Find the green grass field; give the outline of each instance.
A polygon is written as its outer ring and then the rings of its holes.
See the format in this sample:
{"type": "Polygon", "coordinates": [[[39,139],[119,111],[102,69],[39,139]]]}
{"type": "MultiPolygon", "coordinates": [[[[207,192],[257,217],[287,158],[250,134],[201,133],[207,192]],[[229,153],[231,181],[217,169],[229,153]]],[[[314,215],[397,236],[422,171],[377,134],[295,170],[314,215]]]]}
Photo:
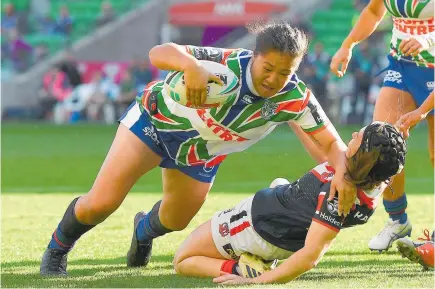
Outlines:
{"type": "MultiPolygon", "coordinates": [[[[161,184],[159,169],[143,177],[119,209],[103,223],[87,234],[79,241],[69,257],[69,277],[65,279],[39,278],[39,261],[54,229],[72,198],[85,192],[89,189],[109,147],[116,128],[104,126],[63,126],[8,124],[2,126],[2,174],[1,287],[150,287],[205,288],[216,287],[209,279],[184,278],[176,276],[171,264],[173,255],[182,241],[196,226],[210,218],[215,211],[230,207],[245,197],[268,185],[273,178],[280,176],[295,179],[315,164],[287,128],[282,128],[246,152],[232,155],[221,167],[213,189],[205,205],[186,230],[170,234],[156,241],[152,261],[147,269],[126,269],[125,256],[130,242],[133,216],[138,210],[148,210],[160,197],[161,184]]],[[[395,248],[384,254],[371,252],[366,248],[369,239],[382,228],[387,216],[381,206],[366,226],[344,230],[318,267],[291,283],[275,287],[300,288],[434,288],[433,272],[422,272],[420,266],[399,257],[395,248]]],[[[433,171],[428,161],[425,127],[414,132],[409,142],[407,191],[409,207],[408,213],[413,223],[413,237],[417,238],[425,227],[431,229],[434,223],[433,210],[433,171]]],[[[348,141],[353,128],[342,128],[339,133],[348,141]]]]}

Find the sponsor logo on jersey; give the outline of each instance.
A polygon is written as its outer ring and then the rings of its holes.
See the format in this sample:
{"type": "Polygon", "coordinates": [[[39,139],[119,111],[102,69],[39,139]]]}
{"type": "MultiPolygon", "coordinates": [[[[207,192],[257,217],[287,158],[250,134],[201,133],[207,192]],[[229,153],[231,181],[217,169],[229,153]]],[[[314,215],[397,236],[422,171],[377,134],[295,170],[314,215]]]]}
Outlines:
{"type": "Polygon", "coordinates": [[[211,167],[204,166],[203,168],[204,172],[209,173],[213,170],[215,166],[209,166],[211,167]]]}
{"type": "Polygon", "coordinates": [[[422,35],[430,33],[435,31],[434,20],[433,18],[428,19],[426,20],[399,18],[394,18],[394,27],[401,32],[408,34],[415,35],[422,35]]]}
{"type": "Polygon", "coordinates": [[[326,213],[320,212],[320,217],[326,221],[336,226],[340,227],[341,225],[342,224],[338,221],[334,219],[334,217],[324,214],[326,213]]]}
{"type": "Polygon", "coordinates": [[[261,109],[261,117],[266,120],[270,120],[272,116],[274,116],[277,112],[278,104],[266,99],[261,109]]]}
{"type": "Polygon", "coordinates": [[[335,216],[338,216],[338,201],[335,197],[332,201],[327,201],[327,208],[330,213],[335,216]]]}
{"type": "Polygon", "coordinates": [[[232,259],[238,259],[238,257],[234,251],[234,250],[231,244],[229,243],[224,245],[221,247],[225,250],[224,251],[228,253],[232,259]]]}
{"type": "Polygon", "coordinates": [[[219,232],[222,237],[224,237],[228,235],[230,231],[229,228],[228,223],[224,222],[226,223],[219,224],[219,232]]]}
{"type": "Polygon", "coordinates": [[[433,81],[428,81],[426,84],[428,89],[429,89],[433,90],[435,86],[435,82],[433,81]]]}
{"type": "Polygon", "coordinates": [[[357,219],[358,219],[364,222],[368,222],[367,221],[369,217],[369,216],[359,211],[356,211],[354,214],[354,218],[357,219]]]}
{"type": "Polygon", "coordinates": [[[308,104],[308,108],[309,108],[314,119],[317,125],[319,125],[325,122],[325,120],[322,116],[321,113],[323,111],[319,103],[316,101],[311,100],[308,104]]]}
{"type": "Polygon", "coordinates": [[[321,182],[326,183],[329,181],[331,181],[335,173],[335,171],[331,166],[326,163],[322,164],[317,166],[313,169],[311,171],[321,182]]]}
{"type": "Polygon", "coordinates": [[[225,141],[246,141],[247,139],[232,132],[223,126],[221,125],[212,118],[207,117],[205,114],[205,110],[197,110],[197,112],[200,118],[204,121],[207,126],[208,127],[212,129],[213,133],[219,137],[221,139],[225,141]]]}
{"type": "Polygon", "coordinates": [[[251,104],[253,103],[253,99],[254,97],[250,95],[245,95],[244,97],[243,95],[242,102],[243,102],[247,104],[251,104]]]}
{"type": "Polygon", "coordinates": [[[149,127],[145,127],[143,130],[143,131],[145,135],[150,137],[156,145],[160,145],[157,134],[153,126],[149,127]]]}
{"type": "Polygon", "coordinates": [[[225,210],[220,212],[218,216],[219,217],[224,214],[226,214],[233,211],[235,208],[234,206],[233,208],[225,210]]]}
{"type": "Polygon", "coordinates": [[[210,174],[199,172],[198,175],[206,178],[210,178],[212,176],[210,174]]]}
{"type": "Polygon", "coordinates": [[[393,70],[388,70],[386,76],[385,74],[384,82],[388,82],[387,81],[391,82],[395,82],[399,84],[402,83],[402,77],[401,73],[393,70]]]}
{"type": "Polygon", "coordinates": [[[210,47],[195,47],[193,50],[194,57],[200,60],[207,60],[217,62],[221,62],[223,58],[223,55],[222,50],[216,48],[210,47]]]}

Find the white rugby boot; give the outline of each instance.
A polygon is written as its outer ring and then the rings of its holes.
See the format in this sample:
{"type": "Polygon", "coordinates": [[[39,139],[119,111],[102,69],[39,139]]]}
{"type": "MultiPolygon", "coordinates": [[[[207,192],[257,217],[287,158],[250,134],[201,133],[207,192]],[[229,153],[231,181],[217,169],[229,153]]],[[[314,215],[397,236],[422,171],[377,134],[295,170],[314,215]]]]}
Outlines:
{"type": "Polygon", "coordinates": [[[400,224],[399,220],[394,221],[390,218],[389,218],[383,230],[371,239],[368,245],[369,249],[373,251],[375,250],[381,252],[385,250],[386,251],[391,247],[393,242],[398,239],[407,236],[411,236],[412,226],[409,220],[409,218],[404,224],[400,224]]]}

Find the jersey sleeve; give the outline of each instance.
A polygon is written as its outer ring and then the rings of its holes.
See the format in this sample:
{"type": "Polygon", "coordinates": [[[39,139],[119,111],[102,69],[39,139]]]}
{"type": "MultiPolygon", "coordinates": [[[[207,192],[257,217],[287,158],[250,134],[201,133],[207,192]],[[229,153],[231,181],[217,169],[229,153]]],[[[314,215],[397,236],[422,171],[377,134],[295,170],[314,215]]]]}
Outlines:
{"type": "Polygon", "coordinates": [[[321,131],[326,128],[326,127],[330,122],[323,109],[311,91],[311,90],[307,89],[305,95],[306,93],[306,98],[301,108],[298,116],[293,121],[298,124],[306,133],[311,134],[315,134],[321,131]]]}
{"type": "Polygon", "coordinates": [[[334,231],[339,232],[343,226],[344,217],[338,215],[338,199],[336,196],[332,201],[328,201],[329,192],[322,191],[318,197],[318,201],[315,213],[312,220],[320,224],[329,228],[334,231]]]}
{"type": "Polygon", "coordinates": [[[227,49],[223,48],[207,47],[200,47],[196,46],[186,45],[185,47],[187,52],[199,60],[206,60],[216,62],[223,64],[225,64],[226,60],[233,52],[237,51],[237,49],[227,49]]]}

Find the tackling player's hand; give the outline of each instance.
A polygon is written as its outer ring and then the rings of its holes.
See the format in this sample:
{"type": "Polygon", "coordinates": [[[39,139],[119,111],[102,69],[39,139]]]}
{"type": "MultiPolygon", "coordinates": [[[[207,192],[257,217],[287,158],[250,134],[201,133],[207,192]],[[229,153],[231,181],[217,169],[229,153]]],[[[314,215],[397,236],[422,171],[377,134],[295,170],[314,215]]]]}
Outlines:
{"type": "Polygon", "coordinates": [[[186,94],[187,100],[195,106],[200,106],[205,103],[207,96],[207,85],[210,80],[215,82],[223,86],[223,83],[219,77],[209,72],[203,67],[199,61],[195,61],[184,70],[184,78],[186,89],[186,94]]]}
{"type": "Polygon", "coordinates": [[[356,199],[357,191],[356,187],[352,184],[346,181],[344,177],[344,173],[341,173],[337,171],[332,179],[330,189],[328,201],[332,201],[335,196],[336,192],[338,192],[338,212],[339,216],[343,215],[346,216],[348,215],[356,199]]]}
{"type": "Polygon", "coordinates": [[[402,134],[403,134],[404,138],[408,138],[409,136],[409,130],[412,126],[416,126],[415,125],[426,117],[426,114],[422,114],[419,109],[410,112],[404,115],[397,121],[396,125],[399,129],[402,134]]]}
{"type": "Polygon", "coordinates": [[[414,57],[416,56],[424,50],[428,50],[428,41],[423,38],[414,38],[412,37],[410,38],[402,41],[399,46],[399,50],[401,51],[403,55],[408,56],[410,55],[414,57]]]}
{"type": "Polygon", "coordinates": [[[352,49],[344,47],[341,47],[335,54],[332,59],[330,65],[330,69],[332,73],[339,77],[343,77],[346,72],[349,63],[352,56],[352,49]]]}

